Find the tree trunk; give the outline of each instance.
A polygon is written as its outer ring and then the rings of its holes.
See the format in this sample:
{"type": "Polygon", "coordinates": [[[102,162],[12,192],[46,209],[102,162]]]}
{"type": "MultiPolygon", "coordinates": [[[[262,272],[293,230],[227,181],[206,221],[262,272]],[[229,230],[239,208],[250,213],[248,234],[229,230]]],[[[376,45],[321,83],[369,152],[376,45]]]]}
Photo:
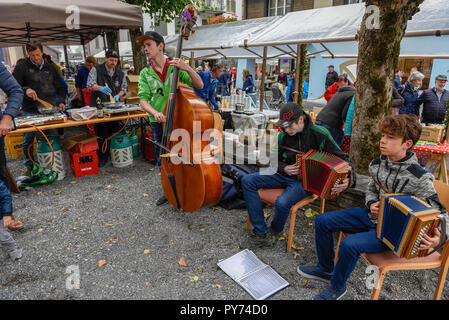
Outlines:
{"type": "Polygon", "coordinates": [[[294,86],[294,102],[302,106],[303,95],[304,89],[303,82],[306,64],[307,62],[307,44],[300,44],[302,45],[297,45],[297,49],[296,70],[294,86]]]}
{"type": "MultiPolygon", "coordinates": [[[[106,38],[107,46],[108,50],[115,50],[118,54],[120,58],[119,45],[118,43],[119,41],[119,30],[114,30],[116,31],[106,32],[106,38]]],[[[119,66],[120,64],[120,59],[119,60],[119,66]]]]}
{"type": "Polygon", "coordinates": [[[419,11],[418,6],[425,0],[404,0],[400,1],[366,0],[367,10],[364,15],[359,33],[357,73],[355,100],[355,110],[352,131],[350,154],[353,167],[358,173],[368,175],[368,168],[370,161],[380,155],[379,146],[380,134],[377,130],[377,124],[380,119],[387,114],[391,114],[392,102],[392,93],[394,78],[394,71],[398,64],[400,49],[400,43],[404,35],[408,20],[419,11]],[[367,9],[378,9],[379,15],[374,11],[367,9]],[[378,23],[373,23],[378,18],[378,23]]]}
{"type": "Polygon", "coordinates": [[[137,29],[131,29],[130,32],[130,39],[132,46],[133,58],[134,74],[138,75],[143,68],[145,68],[145,55],[144,51],[142,47],[136,44],[136,38],[143,34],[140,28],[135,28],[137,29]]]}

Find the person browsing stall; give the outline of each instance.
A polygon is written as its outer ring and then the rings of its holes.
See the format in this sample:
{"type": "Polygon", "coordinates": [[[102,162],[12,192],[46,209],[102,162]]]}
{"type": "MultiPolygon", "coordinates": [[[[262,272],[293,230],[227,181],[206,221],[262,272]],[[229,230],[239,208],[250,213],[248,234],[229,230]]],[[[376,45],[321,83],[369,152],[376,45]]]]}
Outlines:
{"type": "MultiPolygon", "coordinates": [[[[338,300],[347,292],[346,283],[356,264],[361,253],[373,253],[386,251],[390,249],[376,235],[376,227],[380,208],[380,199],[387,189],[392,193],[404,193],[416,196],[429,204],[436,209],[440,210],[447,222],[449,222],[447,212],[439,200],[433,184],[434,176],[420,166],[416,156],[411,150],[420,137],[422,128],[415,115],[402,114],[384,117],[378,124],[378,128],[381,134],[380,144],[379,144],[381,156],[371,161],[369,168],[369,172],[372,178],[368,184],[365,199],[366,208],[353,208],[324,213],[316,217],[315,226],[316,251],[318,259],[318,264],[313,266],[298,266],[297,270],[300,275],[306,278],[320,280],[330,284],[313,299],[320,300],[338,300]],[[334,267],[334,241],[333,234],[340,231],[350,234],[341,241],[337,263],[334,267]],[[374,180],[375,178],[382,188],[374,180]]],[[[434,248],[439,244],[441,233],[449,234],[448,230],[435,230],[434,236],[425,235],[419,247],[420,250],[434,248]]]]}
{"type": "MultiPolygon", "coordinates": [[[[4,91],[8,97],[8,102],[4,111],[0,113],[0,178],[4,185],[0,182],[0,208],[2,202],[9,203],[11,196],[8,195],[11,182],[8,175],[6,167],[5,142],[4,137],[13,129],[13,119],[18,115],[23,99],[24,94],[21,86],[1,62],[0,63],[0,89],[4,91]]],[[[13,231],[23,228],[23,223],[17,219],[12,215],[12,205],[10,210],[4,210],[0,214],[3,214],[3,226],[8,228],[13,231]]],[[[8,243],[9,236],[2,230],[3,235],[1,237],[8,243]]]]}
{"type": "MultiPolygon", "coordinates": [[[[126,95],[127,89],[127,83],[124,72],[117,67],[119,60],[119,54],[114,50],[108,50],[106,53],[106,61],[102,64],[96,66],[91,69],[87,81],[87,88],[92,91],[90,105],[93,107],[97,106],[97,100],[102,103],[111,101],[110,97],[112,96],[115,102],[123,101],[126,95]]],[[[110,156],[110,142],[106,142],[107,146],[105,154],[102,151],[102,146],[108,138],[121,129],[121,125],[120,121],[113,121],[115,122],[96,123],[94,126],[95,132],[98,137],[98,143],[100,147],[97,151],[99,160],[99,166],[101,167],[106,164],[110,156]]]]}
{"type": "MultiPolygon", "coordinates": [[[[13,75],[17,81],[21,86],[24,93],[24,97],[22,105],[22,114],[26,116],[40,115],[39,109],[43,108],[37,97],[60,109],[61,113],[65,111],[65,98],[66,92],[64,82],[53,65],[44,61],[43,56],[43,48],[40,43],[35,42],[26,44],[26,50],[29,57],[16,65],[13,75]]],[[[37,131],[29,132],[23,134],[23,142],[22,146],[25,170],[24,175],[30,175],[33,168],[33,163],[28,154],[28,149],[33,155],[33,142],[37,134],[37,131]]],[[[57,135],[57,129],[43,131],[47,135],[57,135]]]]}
{"type": "Polygon", "coordinates": [[[449,91],[445,89],[447,81],[447,75],[438,75],[435,79],[435,84],[434,88],[425,89],[418,98],[418,105],[423,104],[422,115],[422,122],[428,124],[443,124],[446,117],[447,109],[447,104],[449,100],[449,91]]]}
{"type": "Polygon", "coordinates": [[[219,82],[218,78],[219,78],[223,71],[223,67],[220,65],[214,65],[210,72],[202,71],[198,72],[198,73],[202,80],[204,87],[200,90],[194,89],[197,94],[205,101],[213,105],[214,110],[219,111],[220,107],[215,99],[215,94],[217,86],[219,82]]]}
{"type": "Polygon", "coordinates": [[[85,66],[83,67],[79,70],[75,79],[75,85],[77,92],[78,99],[83,103],[83,106],[93,105],[91,105],[91,101],[85,101],[83,93],[84,88],[85,89],[90,90],[88,89],[87,88],[87,83],[90,71],[97,65],[97,60],[92,56],[87,56],[85,66]]]}
{"type": "MultiPolygon", "coordinates": [[[[348,162],[350,158],[340,150],[327,129],[312,123],[311,119],[297,103],[289,102],[282,105],[280,109],[280,119],[277,124],[282,130],[278,135],[276,144],[272,149],[270,157],[271,167],[265,171],[246,175],[242,179],[242,189],[253,231],[249,239],[249,247],[273,246],[283,230],[291,208],[296,203],[310,195],[308,191],[303,190],[302,182],[298,179],[300,172],[300,168],[296,163],[296,157],[298,153],[305,153],[312,149],[329,153],[335,155],[348,162]],[[284,192],[278,197],[275,203],[275,214],[269,229],[265,222],[263,207],[258,190],[263,188],[285,188],[284,192]],[[277,169],[273,167],[277,161],[277,169]]],[[[350,178],[346,179],[332,189],[333,192],[340,193],[353,184],[355,178],[351,173],[350,178]]]]}
{"type": "MultiPolygon", "coordinates": [[[[199,90],[203,89],[203,82],[198,73],[181,59],[177,58],[171,60],[164,55],[165,45],[164,38],[158,33],[154,31],[147,31],[145,34],[137,38],[137,44],[142,46],[147,57],[152,63],[140,72],[139,81],[138,85],[139,89],[138,95],[140,99],[140,105],[149,115],[150,122],[153,138],[156,142],[161,143],[162,139],[163,131],[162,123],[166,121],[164,110],[169,98],[173,68],[176,67],[180,69],[179,78],[180,82],[195,88],[199,90]]],[[[161,163],[159,146],[154,145],[155,157],[160,168],[161,163]]],[[[160,205],[167,202],[166,196],[162,196],[155,204],[160,205]]]]}

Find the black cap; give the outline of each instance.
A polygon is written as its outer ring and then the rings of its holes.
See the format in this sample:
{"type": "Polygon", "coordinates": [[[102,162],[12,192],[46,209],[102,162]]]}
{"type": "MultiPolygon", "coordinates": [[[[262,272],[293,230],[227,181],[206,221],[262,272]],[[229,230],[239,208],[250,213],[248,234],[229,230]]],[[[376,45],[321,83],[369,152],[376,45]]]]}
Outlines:
{"type": "Polygon", "coordinates": [[[436,80],[438,80],[447,81],[448,79],[446,75],[437,75],[435,79],[436,80]]]}
{"type": "Polygon", "coordinates": [[[275,124],[278,126],[282,128],[287,128],[302,115],[304,114],[303,110],[301,106],[293,102],[287,102],[289,103],[282,104],[280,108],[280,114],[279,121],[275,124]]]}
{"type": "Polygon", "coordinates": [[[165,47],[165,42],[163,36],[162,36],[158,33],[154,31],[148,31],[143,34],[143,35],[138,37],[136,41],[137,44],[141,46],[143,46],[144,41],[148,39],[151,39],[157,42],[158,43],[163,43],[165,47]]]}
{"type": "Polygon", "coordinates": [[[111,57],[115,58],[119,58],[119,56],[117,52],[117,51],[111,49],[107,51],[105,55],[107,59],[108,58],[111,57]]]}

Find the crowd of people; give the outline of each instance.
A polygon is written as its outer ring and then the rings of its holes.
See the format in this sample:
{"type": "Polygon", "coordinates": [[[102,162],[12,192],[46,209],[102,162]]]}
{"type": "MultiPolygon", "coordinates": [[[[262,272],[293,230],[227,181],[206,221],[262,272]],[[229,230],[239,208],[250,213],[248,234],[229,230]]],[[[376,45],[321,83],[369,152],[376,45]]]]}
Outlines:
{"type": "MultiPolygon", "coordinates": [[[[393,107],[399,109],[391,115],[386,116],[377,124],[381,137],[379,144],[380,157],[372,160],[368,168],[371,175],[377,179],[369,182],[365,197],[365,207],[323,213],[316,218],[315,234],[317,266],[301,265],[296,270],[302,277],[324,281],[330,285],[314,299],[338,300],[347,292],[347,279],[354,269],[361,252],[382,252],[390,249],[375,235],[381,197],[389,187],[392,192],[403,192],[419,197],[441,212],[443,218],[449,222],[447,211],[441,203],[433,185],[434,176],[420,166],[415,154],[411,150],[418,140],[422,129],[418,115],[423,123],[442,123],[449,94],[444,88],[448,78],[443,75],[436,76],[435,87],[418,93],[424,75],[417,71],[412,72],[406,83],[401,82],[399,69],[395,83],[393,107]],[[334,265],[334,232],[351,232],[340,244],[338,262],[334,265]],[[422,113],[418,110],[423,103],[422,113]]],[[[277,80],[287,86],[287,102],[281,105],[277,125],[280,129],[275,147],[271,151],[271,155],[277,159],[278,167],[271,167],[263,172],[256,172],[242,177],[242,192],[253,229],[248,239],[248,247],[272,247],[281,235],[292,206],[312,193],[305,190],[299,177],[300,173],[296,155],[314,149],[332,154],[350,163],[351,159],[343,147],[345,137],[350,137],[354,107],[355,86],[344,74],[338,75],[330,65],[325,84],[326,90],[324,97],[328,101],[314,122],[299,104],[293,102],[294,72],[290,78],[282,71],[277,80]],[[280,188],[285,189],[275,202],[275,213],[269,227],[265,220],[262,203],[258,191],[262,188],[280,188]]],[[[41,44],[31,43],[26,46],[28,57],[19,63],[12,74],[0,63],[0,86],[7,94],[9,98],[0,122],[0,206],[2,221],[0,225],[0,244],[12,260],[20,259],[22,253],[9,232],[23,228],[23,223],[14,218],[4,151],[4,137],[12,128],[12,119],[20,113],[33,115],[39,113],[37,97],[44,99],[63,111],[65,110],[65,91],[63,78],[51,61],[45,58],[41,44]]],[[[182,59],[166,57],[164,37],[154,31],[148,31],[137,39],[137,44],[141,46],[150,62],[140,73],[138,81],[140,105],[148,114],[153,138],[156,143],[154,147],[157,165],[161,166],[161,147],[163,132],[163,123],[167,120],[164,109],[169,100],[172,75],[175,66],[180,70],[179,81],[189,86],[217,112],[220,108],[215,97],[229,94],[236,77],[235,70],[218,64],[204,70],[195,70],[182,59]]],[[[108,50],[105,63],[97,64],[93,57],[86,58],[86,67],[78,71],[76,78],[78,93],[84,104],[94,105],[109,101],[111,96],[116,101],[123,101],[128,90],[124,72],[118,67],[119,55],[113,50],[108,50]],[[87,89],[90,95],[83,94],[87,89]]],[[[449,236],[449,229],[436,229],[432,236],[425,235],[419,248],[425,250],[437,247],[444,235],[449,236]]],[[[101,145],[117,128],[117,123],[97,124],[95,130],[101,145]]],[[[331,191],[338,194],[356,184],[356,172],[350,166],[348,177],[333,187],[331,191]]],[[[33,167],[27,152],[34,138],[34,132],[23,137],[24,164],[28,172],[33,167]]],[[[250,94],[254,89],[254,79],[246,68],[242,75],[244,80],[242,90],[250,94]]],[[[164,194],[155,202],[159,207],[168,201],[164,194]]],[[[104,164],[107,160],[107,152],[100,161],[104,164]]]]}

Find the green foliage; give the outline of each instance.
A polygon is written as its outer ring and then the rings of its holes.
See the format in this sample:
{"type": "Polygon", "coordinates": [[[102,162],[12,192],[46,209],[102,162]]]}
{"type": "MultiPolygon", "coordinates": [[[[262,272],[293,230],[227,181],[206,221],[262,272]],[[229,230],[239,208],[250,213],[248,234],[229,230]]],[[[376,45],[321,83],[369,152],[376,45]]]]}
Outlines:
{"type": "Polygon", "coordinates": [[[121,0],[129,4],[138,5],[142,7],[144,13],[148,14],[152,18],[154,19],[154,24],[157,26],[161,24],[165,24],[173,21],[180,16],[181,13],[185,6],[189,4],[193,4],[197,9],[202,8],[206,10],[216,11],[216,8],[212,8],[206,4],[206,0],[121,0]]]}

